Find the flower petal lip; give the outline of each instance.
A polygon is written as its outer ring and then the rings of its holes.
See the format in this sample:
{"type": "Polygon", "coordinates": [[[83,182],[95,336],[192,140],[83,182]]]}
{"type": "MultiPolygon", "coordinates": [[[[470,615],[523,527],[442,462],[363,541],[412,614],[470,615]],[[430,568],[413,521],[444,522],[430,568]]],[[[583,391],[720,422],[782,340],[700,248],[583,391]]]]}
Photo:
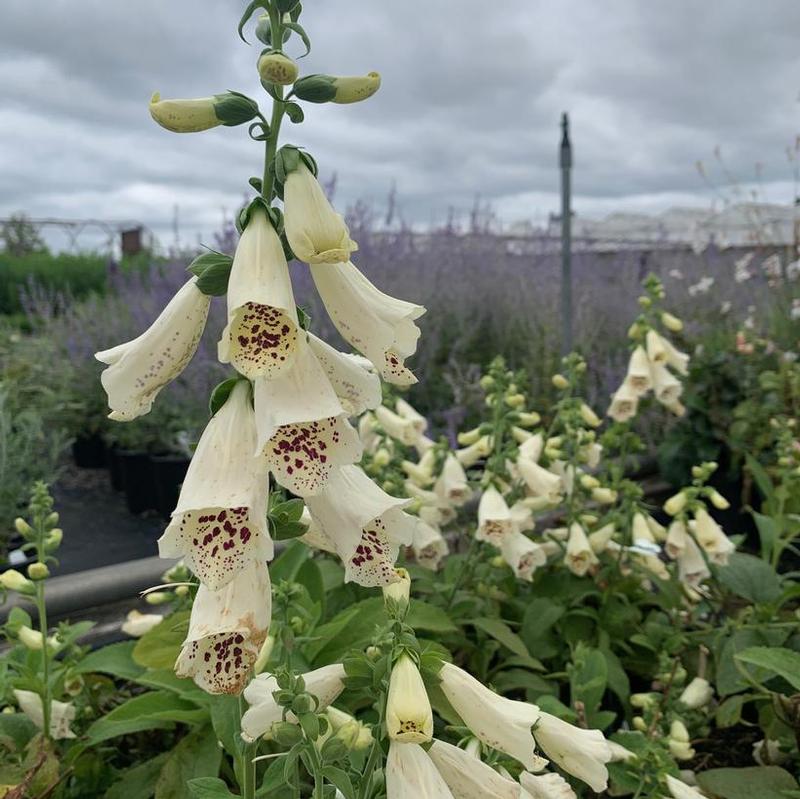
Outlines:
{"type": "Polygon", "coordinates": [[[187,566],[212,590],[220,590],[253,560],[267,561],[274,553],[266,522],[267,484],[266,466],[263,460],[255,457],[256,423],[250,400],[250,387],[246,381],[238,381],[223,407],[210,420],[193,456],[169,525],[159,540],[160,557],[184,557],[187,566]]]}
{"type": "Polygon", "coordinates": [[[394,298],[378,290],[350,261],[341,263],[324,263],[311,266],[312,278],[333,324],[348,343],[367,357],[386,381],[398,385],[410,385],[416,382],[414,375],[403,362],[416,351],[420,330],[414,321],[425,313],[425,307],[394,298]]]}
{"type": "Polygon", "coordinates": [[[220,591],[212,591],[204,585],[200,586],[192,607],[188,634],[175,665],[176,674],[180,677],[191,677],[199,687],[211,694],[233,694],[241,692],[267,635],[271,616],[271,589],[268,570],[265,563],[253,561],[220,591]]]}
{"type": "Polygon", "coordinates": [[[290,365],[297,349],[300,331],[288,268],[280,239],[262,208],[253,209],[236,249],[229,279],[227,298],[228,322],[218,343],[218,357],[221,362],[230,363],[241,373],[252,380],[261,377],[274,378],[290,365]]]}
{"type": "Polygon", "coordinates": [[[514,525],[508,505],[498,490],[493,486],[489,486],[483,493],[479,502],[478,511],[478,528],[476,534],[477,540],[489,542],[499,546],[503,538],[514,533],[514,525]]]}
{"type": "Polygon", "coordinates": [[[149,412],[157,395],[166,385],[180,374],[195,354],[205,327],[211,299],[197,288],[197,278],[193,277],[177,292],[150,327],[137,338],[95,354],[97,360],[108,365],[101,375],[101,382],[107,394],[111,412],[108,417],[118,421],[130,421],[149,412]]]}

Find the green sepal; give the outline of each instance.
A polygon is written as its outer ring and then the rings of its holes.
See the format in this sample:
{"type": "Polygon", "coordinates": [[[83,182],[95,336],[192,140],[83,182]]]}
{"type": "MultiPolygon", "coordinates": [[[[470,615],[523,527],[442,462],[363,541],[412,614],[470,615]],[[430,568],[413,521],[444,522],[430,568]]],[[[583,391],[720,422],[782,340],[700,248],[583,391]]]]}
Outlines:
{"type": "Polygon", "coordinates": [[[293,22],[296,22],[300,16],[302,12],[302,3],[298,2],[293,8],[290,12],[290,17],[293,22]]]}
{"type": "Polygon", "coordinates": [[[275,4],[277,8],[281,14],[289,13],[299,4],[299,0],[275,0],[275,4]]]}
{"type": "Polygon", "coordinates": [[[254,100],[241,93],[229,90],[226,94],[215,95],[214,112],[221,123],[226,126],[236,126],[250,121],[259,114],[259,106],[254,100]]]}
{"type": "Polygon", "coordinates": [[[241,18],[237,27],[237,30],[240,37],[245,43],[248,43],[243,33],[244,26],[245,26],[257,8],[264,8],[264,0],[252,0],[246,8],[241,18]]]}
{"type": "Polygon", "coordinates": [[[311,315],[301,306],[296,306],[296,311],[298,319],[298,323],[303,330],[306,331],[310,330],[311,322],[311,315]]]}
{"type": "Polygon", "coordinates": [[[283,145],[276,155],[274,163],[276,181],[281,184],[285,183],[287,176],[299,167],[301,160],[301,154],[300,149],[292,145],[283,145]]]}
{"type": "Polygon", "coordinates": [[[248,181],[249,184],[256,192],[261,193],[263,185],[262,178],[253,176],[248,181]]]}
{"type": "Polygon", "coordinates": [[[196,286],[201,292],[209,296],[221,296],[226,294],[233,260],[231,256],[214,251],[203,254],[195,258],[187,269],[197,276],[196,286]]]}
{"type": "Polygon", "coordinates": [[[258,40],[267,46],[271,46],[271,23],[268,13],[265,13],[260,16],[255,30],[255,34],[258,40]]]}
{"type": "Polygon", "coordinates": [[[295,82],[292,91],[293,95],[302,100],[314,103],[324,103],[332,101],[336,94],[335,77],[329,75],[319,74],[313,74],[304,77],[295,82]]]}
{"type": "Polygon", "coordinates": [[[301,151],[300,156],[302,160],[311,173],[316,177],[318,176],[318,166],[316,161],[312,155],[306,151],[301,151]]]}
{"type": "Polygon", "coordinates": [[[223,406],[228,399],[236,384],[241,380],[247,379],[237,375],[227,379],[218,384],[212,391],[209,401],[209,411],[212,416],[216,414],[223,406]]]}
{"type": "MultiPolygon", "coordinates": [[[[297,259],[285,235],[281,235],[281,241],[283,248],[285,258],[288,263],[297,259]]],[[[282,188],[280,194],[282,200],[282,188]]]]}
{"type": "Polygon", "coordinates": [[[299,104],[292,102],[286,102],[284,105],[285,112],[291,122],[297,124],[303,122],[304,118],[304,112],[299,104]]]}
{"type": "Polygon", "coordinates": [[[284,23],[284,30],[289,30],[297,34],[301,39],[306,49],[305,53],[297,58],[303,58],[311,52],[311,46],[310,39],[301,25],[296,22],[290,22],[288,23],[284,23]]]}
{"type": "Polygon", "coordinates": [[[259,207],[266,213],[273,227],[280,237],[283,231],[283,215],[280,209],[272,207],[263,196],[257,196],[246,206],[241,209],[237,215],[235,222],[236,222],[237,231],[241,234],[246,227],[254,210],[259,207]]]}

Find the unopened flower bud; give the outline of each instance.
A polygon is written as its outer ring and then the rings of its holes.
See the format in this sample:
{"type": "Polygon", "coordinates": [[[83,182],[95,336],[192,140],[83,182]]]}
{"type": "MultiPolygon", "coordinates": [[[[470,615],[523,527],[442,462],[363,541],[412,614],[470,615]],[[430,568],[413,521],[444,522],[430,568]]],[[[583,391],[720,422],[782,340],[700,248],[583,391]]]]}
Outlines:
{"type": "Polygon", "coordinates": [[[539,414],[535,412],[519,412],[518,425],[525,427],[532,427],[538,424],[542,420],[539,414]]]}
{"type": "Polygon", "coordinates": [[[560,390],[568,389],[569,385],[569,382],[563,375],[559,374],[552,375],[552,383],[554,387],[560,390]]]}
{"type": "Polygon", "coordinates": [[[165,129],[180,133],[205,131],[219,125],[234,126],[248,122],[253,119],[258,112],[258,106],[254,101],[237,93],[230,92],[205,98],[163,100],[157,91],[152,96],[149,107],[152,118],[165,129]]]}
{"type": "Polygon", "coordinates": [[[270,729],[269,734],[271,739],[273,739],[284,748],[290,748],[303,740],[303,732],[301,726],[288,722],[282,721],[280,722],[275,722],[270,729]]]}
{"type": "Polygon", "coordinates": [[[380,466],[384,466],[388,465],[391,461],[391,455],[385,447],[380,447],[375,453],[373,457],[373,461],[376,465],[380,466]]]}
{"type": "Polygon", "coordinates": [[[53,552],[59,547],[63,539],[63,529],[55,527],[51,530],[45,538],[44,545],[46,552],[53,552]]]}
{"type": "Polygon", "coordinates": [[[587,404],[583,403],[580,409],[581,417],[588,426],[593,427],[598,427],[601,423],[601,421],[597,415],[587,404]]]}
{"type": "Polygon", "coordinates": [[[640,296],[637,301],[640,307],[644,309],[651,307],[653,301],[649,297],[645,296],[640,296]]]}
{"type": "Polygon", "coordinates": [[[685,688],[679,698],[679,701],[689,709],[697,709],[705,706],[711,701],[714,692],[709,682],[703,678],[695,677],[685,688]]]}
{"type": "Polygon", "coordinates": [[[45,520],[44,524],[45,528],[49,529],[53,528],[58,524],[60,516],[58,512],[54,511],[49,514],[45,520]]]}
{"type": "Polygon", "coordinates": [[[30,565],[27,570],[28,576],[31,580],[36,581],[44,580],[50,576],[49,569],[45,563],[37,562],[30,565]]]}
{"type": "Polygon", "coordinates": [[[633,340],[637,340],[643,338],[645,331],[641,324],[635,322],[629,327],[627,334],[628,338],[633,340]]]}
{"type": "Polygon", "coordinates": [[[524,394],[520,393],[515,393],[506,396],[505,401],[508,406],[512,408],[519,408],[523,406],[525,402],[525,398],[524,394]]]}
{"type": "Polygon", "coordinates": [[[462,446],[467,446],[473,444],[478,441],[481,435],[479,428],[475,428],[471,430],[458,433],[457,438],[458,443],[462,446]]]}
{"type": "Polygon", "coordinates": [[[580,478],[580,483],[585,489],[590,490],[600,487],[600,481],[592,475],[584,474],[580,478]]]}
{"type": "Polygon", "coordinates": [[[612,504],[616,502],[617,498],[617,493],[615,490],[605,487],[600,487],[593,489],[591,493],[592,499],[600,504],[612,504]]]}
{"type": "Polygon", "coordinates": [[[663,312],[661,315],[661,322],[666,328],[672,332],[679,332],[683,330],[683,322],[675,316],[667,312],[663,312]]]}
{"type": "Polygon", "coordinates": [[[375,646],[370,646],[366,648],[365,653],[368,659],[373,661],[378,659],[381,655],[381,649],[375,646]]]}
{"type": "Polygon", "coordinates": [[[174,592],[177,597],[183,597],[188,596],[189,592],[189,586],[185,585],[179,585],[175,587],[174,592]]]}
{"type": "Polygon", "coordinates": [[[629,701],[632,707],[639,709],[648,709],[653,707],[659,699],[661,695],[651,692],[649,693],[635,693],[630,695],[629,701]]]}
{"type": "Polygon", "coordinates": [[[173,595],[167,592],[159,591],[149,593],[144,597],[147,604],[155,606],[167,603],[173,600],[173,595]]]}
{"type": "Polygon", "coordinates": [[[506,562],[502,555],[497,555],[490,559],[489,563],[492,567],[497,568],[501,568],[505,566],[506,562]]]}
{"type": "Polygon", "coordinates": [[[709,495],[709,499],[714,507],[720,510],[725,510],[729,508],[730,504],[727,499],[718,492],[716,490],[712,489],[709,495]]]}
{"type": "Polygon", "coordinates": [[[643,717],[639,716],[635,716],[632,720],[632,725],[634,729],[641,732],[645,732],[648,728],[646,723],[643,717]]]}
{"type": "Polygon", "coordinates": [[[31,595],[35,593],[35,587],[33,583],[17,570],[13,569],[9,569],[0,574],[0,586],[6,590],[13,590],[25,595],[31,595]]]}
{"type": "Polygon", "coordinates": [[[27,539],[33,535],[34,531],[32,527],[21,517],[17,517],[14,522],[15,528],[19,535],[27,539]]]}
{"type": "Polygon", "coordinates": [[[17,635],[20,641],[27,649],[34,651],[41,651],[44,647],[44,638],[41,632],[24,625],[19,628],[17,635]]]}
{"type": "Polygon", "coordinates": [[[384,601],[388,609],[396,608],[402,614],[408,606],[409,600],[411,583],[410,576],[407,570],[403,568],[396,568],[395,571],[399,579],[395,582],[386,585],[382,587],[384,601]]]}
{"type": "Polygon", "coordinates": [[[494,378],[490,375],[485,375],[480,378],[479,385],[486,391],[493,387],[495,382],[494,378]]]}
{"type": "Polygon", "coordinates": [[[334,76],[322,74],[312,74],[299,79],[295,84],[293,90],[294,94],[298,99],[315,103],[321,103],[332,102],[342,104],[347,104],[362,101],[375,94],[380,87],[380,75],[376,72],[371,72],[364,76],[334,76]]]}
{"type": "Polygon", "coordinates": [[[297,79],[299,72],[297,63],[284,54],[273,50],[264,52],[258,59],[257,67],[260,77],[264,82],[284,86],[292,84],[297,79]]]}
{"type": "Polygon", "coordinates": [[[666,513],[672,516],[674,516],[681,512],[686,506],[687,500],[685,493],[679,492],[668,499],[664,504],[663,508],[666,513]]]}

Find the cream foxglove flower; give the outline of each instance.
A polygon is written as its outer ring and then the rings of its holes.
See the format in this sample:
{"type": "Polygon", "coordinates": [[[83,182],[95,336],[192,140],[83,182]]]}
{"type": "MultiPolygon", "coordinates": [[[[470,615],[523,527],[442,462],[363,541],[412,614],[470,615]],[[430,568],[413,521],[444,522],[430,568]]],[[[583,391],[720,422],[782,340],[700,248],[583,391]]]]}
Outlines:
{"type": "Polygon", "coordinates": [[[612,401],[606,414],[617,422],[624,422],[629,420],[636,415],[638,407],[639,395],[624,381],[612,397],[612,401]]]}
{"type": "Polygon", "coordinates": [[[669,792],[674,799],[706,799],[704,794],[674,777],[666,774],[665,779],[669,792]]]}
{"type": "Polygon", "coordinates": [[[395,409],[398,415],[411,422],[419,435],[423,435],[427,429],[428,423],[424,416],[414,409],[408,402],[401,398],[397,398],[395,405],[395,409]]]}
{"type": "Polygon", "coordinates": [[[680,719],[676,719],[671,722],[668,741],[668,746],[671,753],[677,760],[689,760],[694,757],[695,751],[691,746],[689,734],[685,725],[680,719]]]}
{"type": "Polygon", "coordinates": [[[263,209],[254,208],[237,246],[229,279],[227,297],[227,322],[218,345],[218,357],[221,362],[230,363],[241,373],[252,380],[259,377],[273,378],[290,366],[301,334],[288,268],[280,239],[263,209]]]}
{"type": "Polygon", "coordinates": [[[600,793],[606,789],[608,778],[607,764],[611,759],[611,751],[605,738],[601,731],[585,729],[574,726],[548,713],[541,712],[539,721],[534,730],[534,737],[546,756],[569,774],[588,784],[596,793],[600,793]]]}
{"type": "Polygon", "coordinates": [[[602,444],[595,442],[591,442],[581,448],[581,453],[588,468],[591,469],[595,469],[599,466],[603,450],[602,444]]]}
{"type": "Polygon", "coordinates": [[[334,542],[332,540],[310,514],[308,507],[304,506],[300,520],[300,522],[306,526],[306,533],[299,537],[301,541],[308,546],[315,549],[333,554],[337,552],[334,542]]]}
{"type": "Polygon", "coordinates": [[[699,677],[695,677],[684,689],[678,700],[687,708],[691,710],[698,709],[708,704],[713,697],[714,693],[713,687],[706,679],[699,677]]]}
{"type": "Polygon", "coordinates": [[[363,447],[357,432],[349,423],[348,418],[322,366],[306,342],[301,339],[294,359],[289,368],[273,379],[260,378],[254,382],[255,415],[258,437],[257,450],[264,458],[279,484],[302,497],[319,493],[325,486],[333,468],[354,463],[362,459],[363,447]]]}
{"type": "Polygon", "coordinates": [[[209,310],[211,297],[197,289],[197,278],[193,277],[178,291],[151,326],[137,338],[109,349],[95,353],[95,359],[109,366],[101,373],[101,383],[107,394],[110,410],[109,418],[118,421],[130,421],[149,412],[156,397],[163,387],[180,375],[195,353],[203,333],[209,310]]]}
{"type": "Polygon", "coordinates": [[[735,550],[735,546],[716,522],[704,508],[699,508],[695,514],[694,522],[690,524],[699,544],[705,551],[712,562],[718,565],[727,565],[731,553],[735,550]]]}
{"type": "Polygon", "coordinates": [[[383,405],[379,405],[374,412],[375,417],[377,421],[383,428],[388,436],[397,440],[407,446],[412,446],[421,433],[414,421],[398,414],[383,405]]]}
{"type": "Polygon", "coordinates": [[[437,571],[441,561],[449,552],[448,544],[438,529],[420,519],[413,532],[412,545],[415,560],[419,566],[437,571]]]}
{"type": "Polygon", "coordinates": [[[478,509],[478,525],[476,537],[479,541],[487,541],[499,547],[503,539],[514,532],[514,525],[509,508],[504,498],[494,486],[490,485],[484,491],[480,499],[478,509]]]}
{"type": "Polygon", "coordinates": [[[541,716],[539,709],[534,705],[501,697],[492,691],[466,672],[452,664],[444,663],[439,674],[441,681],[440,686],[451,705],[475,736],[488,746],[499,750],[518,760],[529,770],[540,768],[546,763],[535,755],[535,741],[531,730],[541,716]]]}
{"type": "Polygon", "coordinates": [[[432,739],[433,729],[432,710],[425,686],[418,668],[407,654],[403,654],[395,663],[391,671],[386,708],[386,722],[387,734],[391,740],[404,743],[426,743],[432,739]]]}
{"type": "Polygon", "coordinates": [[[126,621],[121,626],[122,632],[129,636],[137,638],[142,636],[163,621],[164,616],[160,614],[144,614],[134,609],[129,612],[126,617],[126,621]]]}
{"type": "Polygon", "coordinates": [[[503,776],[470,752],[443,741],[435,740],[428,751],[428,755],[456,799],[519,799],[519,784],[503,776]]]}
{"type": "Polygon", "coordinates": [[[609,523],[587,535],[587,539],[592,550],[595,554],[599,554],[607,550],[612,542],[612,539],[616,531],[614,525],[609,523]]]}
{"type": "Polygon", "coordinates": [[[404,360],[415,353],[420,332],[415,322],[425,311],[425,307],[394,298],[379,291],[351,262],[343,263],[324,263],[311,267],[312,276],[319,294],[334,325],[345,340],[367,357],[386,381],[399,385],[410,385],[417,382],[413,374],[404,364],[404,360]]]}
{"type": "MultiPolygon", "coordinates": [[[[274,675],[265,672],[252,680],[244,690],[243,696],[250,706],[241,719],[242,738],[250,743],[268,732],[274,723],[283,720],[283,708],[275,701],[273,694],[278,688],[277,681],[274,675]]],[[[335,663],[318,668],[302,675],[306,691],[318,699],[317,709],[322,712],[339,696],[344,689],[345,670],[341,663],[335,663]]],[[[293,723],[298,721],[291,711],[287,716],[287,720],[293,723]]]]}
{"type": "Polygon", "coordinates": [[[677,558],[679,580],[692,588],[696,588],[700,583],[711,575],[701,550],[692,537],[687,534],[684,551],[677,558]]]}
{"type": "Polygon", "coordinates": [[[654,364],[653,369],[654,393],[658,401],[667,406],[674,405],[679,399],[683,391],[683,385],[678,379],[674,377],[667,367],[662,364],[654,364]]]}
{"type": "Polygon", "coordinates": [[[252,562],[220,591],[212,591],[202,584],[198,590],[191,612],[188,634],[175,665],[177,677],[191,677],[199,687],[211,694],[232,694],[241,692],[266,638],[271,618],[271,589],[267,565],[262,562],[252,562]]]}
{"type": "Polygon", "coordinates": [[[666,338],[661,338],[660,344],[665,354],[665,358],[666,364],[672,368],[682,376],[688,375],[688,365],[690,356],[674,347],[666,338]]]}
{"type": "Polygon", "coordinates": [[[632,392],[638,396],[646,394],[652,387],[651,363],[643,346],[637,346],[633,351],[630,357],[626,376],[624,382],[632,392]]]}
{"type": "Polygon", "coordinates": [[[632,522],[632,531],[631,531],[633,543],[636,544],[641,541],[648,542],[655,542],[655,537],[647,520],[643,513],[639,512],[634,514],[632,522]]]}
{"type": "Polygon", "coordinates": [[[519,458],[525,458],[536,463],[538,463],[545,446],[544,436],[540,433],[535,433],[520,445],[519,450],[519,458]]]}
{"type": "Polygon", "coordinates": [[[391,741],[385,768],[386,795],[387,799],[454,799],[453,795],[431,759],[422,747],[417,744],[405,744],[391,741]]]}
{"type": "Polygon", "coordinates": [[[349,231],[341,215],[333,209],[317,179],[302,161],[287,177],[284,186],[284,220],[286,236],[293,252],[298,259],[309,264],[331,264],[348,261],[352,252],[358,249],[358,245],[350,239],[349,231]]]}
{"type": "Polygon", "coordinates": [[[665,339],[661,336],[653,329],[649,329],[646,334],[645,343],[647,356],[652,365],[660,364],[664,365],[667,361],[667,356],[666,349],[664,345],[665,339]]]}
{"type": "Polygon", "coordinates": [[[577,576],[584,576],[592,566],[598,563],[597,558],[593,551],[583,527],[574,521],[570,526],[564,562],[568,569],[577,576]]]}
{"type": "Polygon", "coordinates": [[[526,484],[530,492],[534,496],[546,497],[551,504],[555,504],[559,502],[565,491],[564,482],[560,476],[544,468],[534,461],[521,456],[516,463],[520,475],[526,484]]]}
{"type": "Polygon", "coordinates": [[[267,528],[266,514],[268,482],[265,461],[255,456],[256,440],[256,421],[251,403],[249,382],[242,380],[236,383],[226,402],[208,423],[193,456],[169,525],[158,542],[160,556],[166,558],[183,557],[186,564],[212,592],[221,589],[252,560],[263,562],[273,557],[273,547],[267,528]]]}
{"type": "Polygon", "coordinates": [[[517,578],[530,582],[536,569],[546,563],[547,555],[541,545],[532,541],[522,533],[515,531],[501,539],[500,548],[503,558],[511,568],[517,578]]]}
{"type": "Polygon", "coordinates": [[[487,435],[480,438],[474,443],[465,447],[455,451],[455,456],[464,468],[469,468],[477,463],[481,459],[488,457],[492,450],[492,439],[487,435]]]}
{"type": "Polygon", "coordinates": [[[308,344],[325,372],[344,409],[348,415],[357,416],[380,405],[382,398],[380,378],[366,366],[359,356],[340,352],[312,334],[308,333],[308,344]]]}
{"type": "Polygon", "coordinates": [[[462,465],[451,451],[446,457],[440,474],[435,483],[434,490],[444,501],[456,507],[462,507],[471,497],[473,492],[468,483],[466,474],[462,465]]]}
{"type": "Polygon", "coordinates": [[[576,799],[576,794],[567,781],[560,775],[554,772],[537,775],[522,771],[520,775],[520,783],[531,799],[576,799]]]}
{"type": "Polygon", "coordinates": [[[416,520],[401,510],[413,500],[391,497],[379,488],[357,466],[343,466],[332,473],[325,488],[320,494],[307,497],[306,503],[313,519],[332,542],[345,565],[345,581],[354,581],[365,587],[382,586],[397,580],[394,565],[401,545],[411,545],[416,520]]]}
{"type": "MultiPolygon", "coordinates": [[[[50,736],[56,740],[76,738],[76,734],[70,728],[70,724],[74,721],[76,714],[76,709],[72,703],[66,703],[51,699],[50,708],[50,736]]],[[[33,723],[40,730],[44,730],[44,717],[43,702],[40,695],[32,691],[15,689],[13,693],[21,710],[33,723]]]]}

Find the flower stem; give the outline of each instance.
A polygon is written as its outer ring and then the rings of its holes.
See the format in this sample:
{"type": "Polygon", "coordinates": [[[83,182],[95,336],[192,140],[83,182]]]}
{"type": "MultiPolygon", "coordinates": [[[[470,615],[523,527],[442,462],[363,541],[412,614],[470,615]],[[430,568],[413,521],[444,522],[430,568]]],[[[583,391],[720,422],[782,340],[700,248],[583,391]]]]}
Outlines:
{"type": "MultiPolygon", "coordinates": [[[[242,748],[239,773],[241,782],[241,795],[242,799],[254,799],[256,790],[256,764],[252,761],[255,755],[256,743],[245,743],[242,748]]],[[[239,695],[239,708],[240,722],[245,710],[243,695],[239,695]]]]}
{"type": "MultiPolygon", "coordinates": [[[[45,592],[45,580],[36,580],[35,585],[36,592],[35,600],[38,616],[38,624],[43,643],[42,652],[42,674],[44,686],[42,695],[43,723],[43,734],[46,739],[51,739],[51,715],[52,707],[50,681],[50,654],[48,646],[48,625],[45,592]]],[[[40,517],[35,520],[36,526],[36,549],[38,562],[46,563],[45,541],[46,533],[44,527],[44,519],[40,517]]]]}
{"type": "MultiPolygon", "coordinates": [[[[273,96],[273,101],[269,132],[266,142],[264,170],[262,184],[262,195],[267,203],[271,203],[274,192],[274,163],[282,119],[284,114],[283,87],[278,85],[273,85],[273,90],[278,99],[273,96]]],[[[269,9],[272,43],[280,48],[283,41],[283,28],[280,15],[274,6],[270,5],[269,9]]]]}

